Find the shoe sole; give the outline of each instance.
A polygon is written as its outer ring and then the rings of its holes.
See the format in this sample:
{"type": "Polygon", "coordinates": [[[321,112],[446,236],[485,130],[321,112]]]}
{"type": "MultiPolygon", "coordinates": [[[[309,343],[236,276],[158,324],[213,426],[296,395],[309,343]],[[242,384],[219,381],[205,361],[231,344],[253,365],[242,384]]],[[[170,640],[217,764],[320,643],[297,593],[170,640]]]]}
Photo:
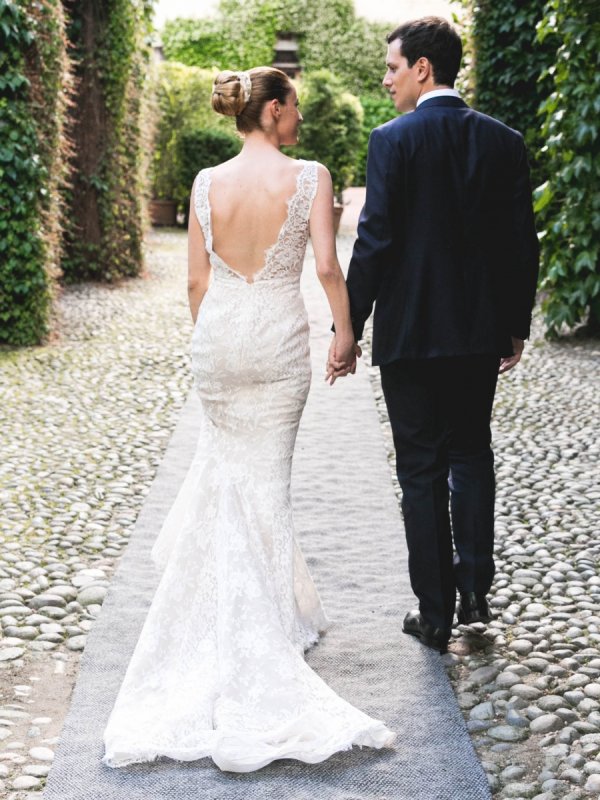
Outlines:
{"type": "Polygon", "coordinates": [[[438,645],[430,641],[425,640],[423,636],[420,632],[413,630],[409,630],[403,627],[403,632],[408,635],[412,636],[425,646],[435,650],[441,654],[447,653],[447,646],[438,645]]]}
{"type": "Polygon", "coordinates": [[[462,613],[457,613],[458,624],[465,625],[469,625],[477,623],[488,623],[492,621],[492,617],[488,616],[478,615],[468,620],[464,617],[466,616],[462,613]]]}

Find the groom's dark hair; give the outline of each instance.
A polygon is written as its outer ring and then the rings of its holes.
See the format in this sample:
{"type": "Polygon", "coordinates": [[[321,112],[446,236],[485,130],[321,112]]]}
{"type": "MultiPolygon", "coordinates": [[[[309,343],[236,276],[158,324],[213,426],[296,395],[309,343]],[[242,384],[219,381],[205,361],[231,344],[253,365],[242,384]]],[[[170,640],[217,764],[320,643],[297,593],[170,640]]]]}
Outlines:
{"type": "Polygon", "coordinates": [[[410,68],[421,57],[426,57],[432,65],[435,83],[444,85],[453,86],[459,69],[462,55],[462,45],[460,37],[452,25],[443,18],[433,16],[429,16],[402,24],[386,37],[388,44],[399,38],[401,54],[407,59],[410,68]]]}

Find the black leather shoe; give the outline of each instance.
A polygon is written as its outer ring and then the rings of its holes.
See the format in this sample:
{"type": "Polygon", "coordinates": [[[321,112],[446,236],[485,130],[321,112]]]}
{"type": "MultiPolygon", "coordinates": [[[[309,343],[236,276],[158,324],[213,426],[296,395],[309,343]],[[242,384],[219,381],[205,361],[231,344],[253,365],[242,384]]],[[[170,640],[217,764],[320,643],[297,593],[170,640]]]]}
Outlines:
{"type": "Polygon", "coordinates": [[[460,601],[457,607],[458,624],[468,625],[480,622],[485,623],[490,622],[492,618],[485,595],[477,594],[474,592],[460,593],[460,601]]]}
{"type": "Polygon", "coordinates": [[[415,610],[407,613],[404,619],[403,628],[404,632],[417,638],[423,644],[443,654],[447,652],[447,646],[450,636],[449,632],[433,626],[424,620],[419,612],[415,610]]]}

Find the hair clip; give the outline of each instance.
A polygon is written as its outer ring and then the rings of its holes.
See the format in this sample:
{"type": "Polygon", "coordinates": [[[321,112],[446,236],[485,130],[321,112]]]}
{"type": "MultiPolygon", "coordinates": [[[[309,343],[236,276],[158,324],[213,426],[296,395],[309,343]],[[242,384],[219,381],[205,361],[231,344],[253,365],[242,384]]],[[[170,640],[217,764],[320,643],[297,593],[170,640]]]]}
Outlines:
{"type": "Polygon", "coordinates": [[[244,98],[246,105],[249,101],[251,96],[252,84],[250,76],[247,71],[240,71],[237,75],[244,93],[244,98]]]}

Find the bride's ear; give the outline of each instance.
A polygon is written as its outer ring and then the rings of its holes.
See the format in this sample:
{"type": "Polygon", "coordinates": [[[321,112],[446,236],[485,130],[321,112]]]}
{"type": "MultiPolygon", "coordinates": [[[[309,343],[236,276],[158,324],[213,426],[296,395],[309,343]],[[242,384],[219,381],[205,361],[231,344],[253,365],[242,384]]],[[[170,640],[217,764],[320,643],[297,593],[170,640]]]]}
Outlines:
{"type": "Polygon", "coordinates": [[[269,102],[270,107],[272,115],[273,115],[274,119],[278,119],[281,113],[281,106],[279,101],[275,98],[269,102]]]}
{"type": "Polygon", "coordinates": [[[276,127],[281,115],[281,105],[277,99],[273,99],[264,104],[261,114],[261,121],[263,129],[271,130],[276,127]]]}

